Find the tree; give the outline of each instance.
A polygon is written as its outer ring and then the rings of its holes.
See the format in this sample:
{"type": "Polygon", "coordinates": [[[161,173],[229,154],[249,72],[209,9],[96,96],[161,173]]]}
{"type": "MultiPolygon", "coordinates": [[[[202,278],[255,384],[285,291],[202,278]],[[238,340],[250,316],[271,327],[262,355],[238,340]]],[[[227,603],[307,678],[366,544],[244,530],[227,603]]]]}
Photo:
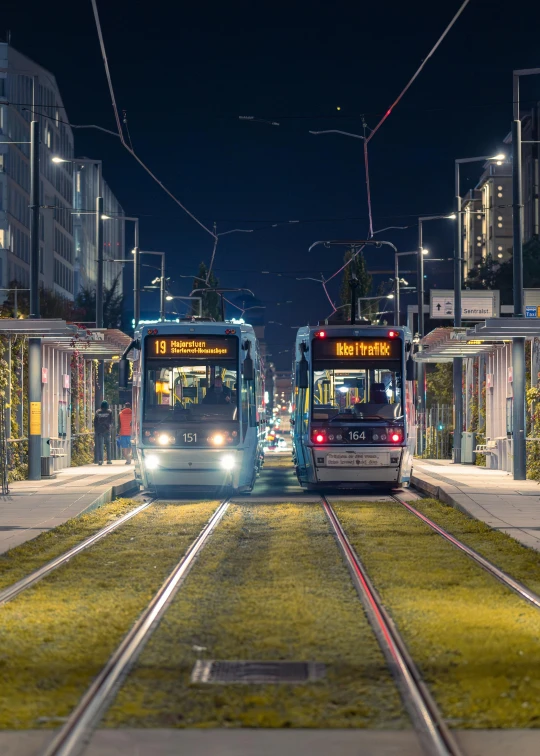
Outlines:
{"type": "MultiPolygon", "coordinates": [[[[510,249],[510,259],[502,263],[498,263],[489,256],[480,263],[479,267],[475,268],[470,271],[465,283],[466,287],[473,289],[481,289],[500,290],[501,304],[513,304],[513,264],[512,253],[510,249]]],[[[538,236],[534,236],[523,245],[523,267],[524,281],[527,288],[540,288],[540,241],[538,236]]]]}
{"type": "Polygon", "coordinates": [[[429,408],[435,404],[440,404],[453,405],[453,367],[452,363],[437,363],[433,370],[428,370],[426,377],[426,392],[427,396],[426,405],[429,408]]]}
{"type": "MultiPolygon", "coordinates": [[[[195,296],[202,296],[202,316],[208,318],[212,318],[217,321],[221,321],[221,305],[220,296],[215,291],[203,292],[198,291],[195,296]]],[[[206,285],[206,279],[208,271],[205,263],[201,261],[197,274],[193,282],[193,289],[203,289],[205,288],[214,289],[218,287],[219,281],[212,271],[206,285]]],[[[192,308],[192,314],[198,314],[198,302],[194,302],[192,308]]]]}
{"type": "MultiPolygon", "coordinates": [[[[120,328],[123,305],[123,295],[118,292],[119,275],[114,280],[110,288],[104,286],[103,297],[103,323],[105,328],[120,328]]],[[[72,316],[74,320],[92,323],[96,321],[96,293],[95,289],[83,288],[76,297],[72,316]]]]}
{"type": "MultiPolygon", "coordinates": [[[[345,253],[344,262],[349,264],[344,268],[340,294],[341,305],[346,305],[341,308],[344,320],[350,320],[350,315],[351,289],[350,285],[352,276],[356,275],[358,283],[356,290],[356,294],[357,298],[366,297],[370,295],[372,288],[372,277],[367,268],[365,259],[362,253],[355,254],[353,250],[349,250],[345,253]]],[[[368,318],[373,308],[367,302],[362,308],[364,315],[368,318]],[[368,314],[364,313],[367,309],[368,314]]]]}

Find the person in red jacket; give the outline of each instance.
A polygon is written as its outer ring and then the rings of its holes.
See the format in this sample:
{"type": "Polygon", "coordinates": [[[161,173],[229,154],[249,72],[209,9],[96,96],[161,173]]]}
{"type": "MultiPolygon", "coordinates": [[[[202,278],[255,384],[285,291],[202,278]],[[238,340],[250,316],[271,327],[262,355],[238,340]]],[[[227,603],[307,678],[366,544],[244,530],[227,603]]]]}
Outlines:
{"type": "Polygon", "coordinates": [[[123,409],[118,416],[118,444],[126,461],[125,464],[130,466],[131,462],[131,437],[132,411],[130,402],[126,402],[123,409]]]}

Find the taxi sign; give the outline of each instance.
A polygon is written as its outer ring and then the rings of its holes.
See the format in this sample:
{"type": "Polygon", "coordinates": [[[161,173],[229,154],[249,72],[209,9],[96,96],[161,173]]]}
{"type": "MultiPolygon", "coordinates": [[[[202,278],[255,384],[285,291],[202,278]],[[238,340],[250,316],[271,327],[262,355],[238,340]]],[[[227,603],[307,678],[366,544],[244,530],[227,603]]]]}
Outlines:
{"type": "Polygon", "coordinates": [[[538,310],[540,309],[536,306],[526,306],[525,309],[525,314],[526,318],[537,318],[538,316],[538,310]]]}

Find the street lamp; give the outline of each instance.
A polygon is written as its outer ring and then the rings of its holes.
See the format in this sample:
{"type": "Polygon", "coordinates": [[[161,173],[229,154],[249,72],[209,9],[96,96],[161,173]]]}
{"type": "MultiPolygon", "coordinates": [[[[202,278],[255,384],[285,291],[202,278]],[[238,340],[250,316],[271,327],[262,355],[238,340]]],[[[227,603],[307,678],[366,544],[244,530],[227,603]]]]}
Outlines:
{"type": "MultiPolygon", "coordinates": [[[[424,334],[424,256],[426,252],[423,246],[423,223],[435,220],[448,219],[455,220],[456,214],[446,214],[444,215],[420,216],[418,222],[417,280],[418,324],[418,334],[420,342],[424,334]]],[[[419,362],[417,366],[418,408],[419,430],[420,428],[418,450],[421,455],[424,450],[424,439],[425,417],[426,398],[425,387],[425,363],[419,362]]]]}
{"type": "MultiPolygon", "coordinates": [[[[103,215],[103,220],[118,220],[134,222],[134,249],[132,250],[134,266],[134,284],[133,288],[134,296],[134,322],[136,328],[140,320],[140,261],[139,238],[139,218],[130,216],[113,216],[103,215]]],[[[130,259],[128,258],[122,262],[126,262],[130,259]]]]}
{"type": "MultiPolygon", "coordinates": [[[[489,161],[494,161],[498,164],[505,159],[505,154],[498,154],[493,156],[482,156],[458,159],[455,160],[455,216],[457,220],[455,231],[454,256],[454,327],[461,327],[462,321],[462,305],[461,301],[463,261],[462,244],[462,222],[463,218],[462,205],[462,199],[460,193],[460,166],[464,164],[489,161]]],[[[454,428],[453,459],[454,463],[461,463],[461,438],[463,423],[463,402],[462,379],[463,361],[462,357],[455,357],[453,363],[453,387],[454,409],[454,428]]]]}

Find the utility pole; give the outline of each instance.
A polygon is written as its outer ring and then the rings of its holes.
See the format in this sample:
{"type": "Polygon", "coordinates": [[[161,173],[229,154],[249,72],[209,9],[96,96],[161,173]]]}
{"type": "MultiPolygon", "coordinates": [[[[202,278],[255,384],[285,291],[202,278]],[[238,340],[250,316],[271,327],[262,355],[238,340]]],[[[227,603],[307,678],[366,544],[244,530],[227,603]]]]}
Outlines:
{"type": "Polygon", "coordinates": [[[135,232],[134,263],[134,329],[136,329],[140,320],[140,260],[139,235],[139,229],[138,220],[135,223],[135,232]]]}
{"type": "MultiPolygon", "coordinates": [[[[460,191],[460,164],[456,159],[455,164],[455,201],[454,209],[456,217],[454,251],[454,328],[461,327],[462,302],[461,304],[462,278],[462,205],[460,191]]],[[[463,357],[455,357],[453,361],[453,392],[454,416],[453,463],[461,464],[461,448],[463,421],[463,400],[462,381],[463,357]]]]}
{"type": "Polygon", "coordinates": [[[166,292],[165,267],[165,254],[162,254],[161,259],[161,267],[160,290],[160,317],[161,321],[165,321],[166,298],[165,300],[166,292]]]}
{"type": "MultiPolygon", "coordinates": [[[[40,319],[39,286],[40,256],[39,222],[40,214],[40,129],[38,121],[32,121],[30,125],[30,256],[30,319],[40,319]]],[[[41,480],[41,447],[42,443],[41,430],[42,359],[41,354],[41,338],[29,338],[29,409],[28,474],[29,480],[41,480]]]]}
{"type": "MultiPolygon", "coordinates": [[[[96,229],[97,273],[96,296],[96,328],[104,328],[103,305],[103,265],[104,261],[103,244],[103,201],[101,183],[101,163],[98,166],[98,184],[96,202],[96,229]]],[[[95,409],[99,408],[104,398],[104,380],[105,376],[104,359],[98,360],[98,369],[97,382],[95,394],[95,409]]]]}
{"type": "MultiPolygon", "coordinates": [[[[420,342],[424,335],[424,314],[423,310],[424,302],[424,275],[423,252],[423,236],[422,219],[418,219],[418,241],[417,264],[417,291],[418,313],[418,333],[420,342]]],[[[418,453],[423,455],[424,449],[425,407],[425,366],[423,362],[418,362],[417,369],[417,398],[419,434],[418,439],[418,453]]]]}
{"type": "Polygon", "coordinates": [[[395,267],[394,276],[395,286],[394,317],[394,325],[399,327],[400,323],[400,291],[399,268],[399,262],[398,255],[396,252],[395,257],[395,267]]]}

